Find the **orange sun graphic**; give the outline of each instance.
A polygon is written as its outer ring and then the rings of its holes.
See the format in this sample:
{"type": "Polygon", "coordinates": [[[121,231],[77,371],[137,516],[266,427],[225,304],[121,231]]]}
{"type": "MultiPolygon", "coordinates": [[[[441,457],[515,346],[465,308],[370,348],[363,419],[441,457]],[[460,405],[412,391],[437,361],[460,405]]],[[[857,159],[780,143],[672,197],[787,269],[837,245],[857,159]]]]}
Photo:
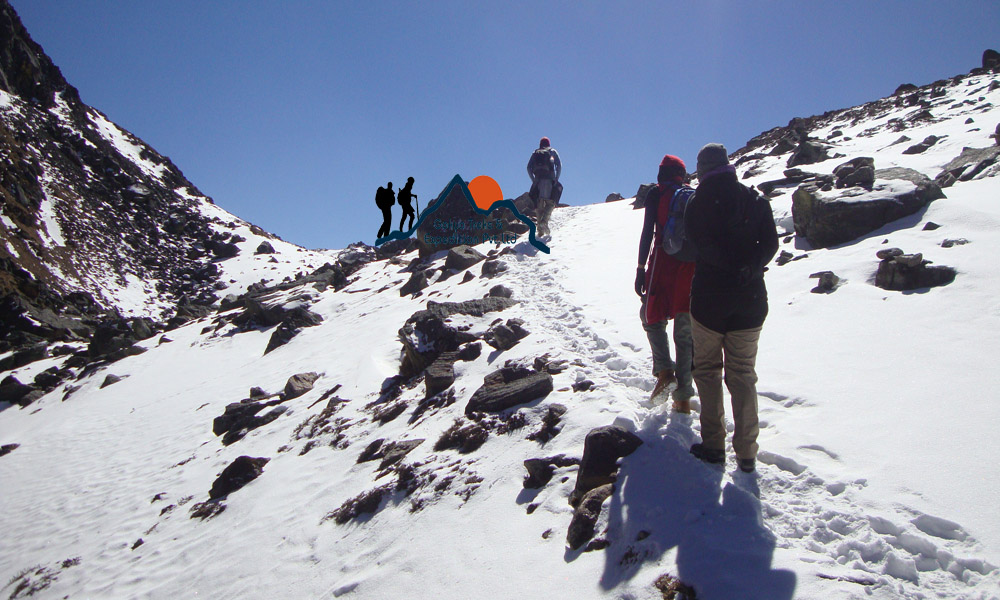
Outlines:
{"type": "Polygon", "coordinates": [[[473,179],[468,185],[469,190],[478,208],[485,210],[489,210],[493,203],[499,201],[503,200],[503,193],[498,183],[489,176],[482,175],[473,179]]]}

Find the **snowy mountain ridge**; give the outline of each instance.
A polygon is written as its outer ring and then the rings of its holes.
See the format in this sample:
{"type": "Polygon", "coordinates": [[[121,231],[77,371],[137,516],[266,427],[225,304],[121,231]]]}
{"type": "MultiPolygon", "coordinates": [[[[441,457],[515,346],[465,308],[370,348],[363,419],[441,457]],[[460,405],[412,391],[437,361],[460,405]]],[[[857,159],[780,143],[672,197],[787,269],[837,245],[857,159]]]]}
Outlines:
{"type": "MultiPolygon", "coordinates": [[[[89,340],[72,340],[5,372],[0,394],[19,394],[15,382],[39,382],[31,403],[0,403],[0,592],[11,598],[390,598],[964,598],[1000,598],[1000,524],[994,514],[1000,444],[995,435],[1000,286],[993,258],[1000,247],[999,178],[985,151],[967,165],[953,166],[966,147],[989,151],[1000,97],[997,73],[981,71],[766,132],[732,157],[745,181],[768,193],[788,257],[772,264],[766,276],[771,308],[759,352],[761,447],[757,474],[708,467],[688,454],[700,431],[697,416],[645,404],[652,386],[651,361],[631,283],[642,214],[624,201],[563,208],[552,214],[551,255],[527,244],[483,246],[471,266],[441,253],[421,259],[414,250],[355,247],[329,254],[284,246],[197,197],[190,211],[241,252],[198,260],[219,270],[207,280],[217,297],[147,338],[98,327],[89,340]],[[859,157],[873,157],[874,169],[909,168],[939,182],[946,196],[846,243],[817,249],[795,232],[795,195],[810,185],[845,194],[860,188],[836,188],[836,167],[859,157]],[[616,480],[597,508],[592,535],[579,547],[568,542],[587,435],[611,424],[642,442],[620,461],[616,480]],[[901,292],[876,287],[877,252],[893,247],[956,271],[953,283],[901,292]],[[824,146],[806,162],[788,165],[806,142],[824,146]],[[837,275],[832,287],[813,291],[823,271],[837,275]],[[428,286],[409,294],[401,289],[418,275],[428,286]],[[939,137],[920,153],[907,153],[912,142],[939,137]],[[275,245],[275,254],[252,253],[265,240],[275,245]]],[[[144,159],[138,142],[92,115],[93,128],[139,171],[143,184],[156,179],[161,163],[144,159]]],[[[36,111],[8,93],[0,112],[36,111]]],[[[43,228],[52,243],[67,239],[61,225],[43,228]]],[[[155,294],[137,293],[136,312],[155,294]]]]}

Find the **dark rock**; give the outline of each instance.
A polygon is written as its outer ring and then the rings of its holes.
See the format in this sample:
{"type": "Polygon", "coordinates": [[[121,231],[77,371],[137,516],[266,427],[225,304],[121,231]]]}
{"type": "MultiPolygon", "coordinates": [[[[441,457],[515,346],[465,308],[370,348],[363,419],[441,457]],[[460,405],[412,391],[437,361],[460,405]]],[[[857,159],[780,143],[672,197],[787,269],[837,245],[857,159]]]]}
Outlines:
{"type": "Polygon", "coordinates": [[[590,390],[594,388],[594,382],[588,379],[584,379],[584,380],[572,383],[572,388],[574,392],[585,392],[590,390]]]}
{"type": "Polygon", "coordinates": [[[567,412],[567,408],[563,405],[559,404],[551,404],[546,408],[546,412],[542,419],[540,429],[528,435],[527,439],[544,444],[557,435],[561,430],[559,424],[563,415],[567,412]]]}
{"type": "Polygon", "coordinates": [[[384,454],[382,447],[386,440],[380,438],[370,443],[362,452],[359,456],[356,462],[359,464],[382,458],[384,454]]]}
{"type": "Polygon", "coordinates": [[[386,485],[365,492],[347,501],[340,507],[326,516],[326,519],[332,519],[338,524],[344,524],[365,514],[373,514],[378,510],[384,497],[391,492],[392,486],[386,485]]]}
{"type": "Polygon", "coordinates": [[[377,470],[382,471],[399,462],[411,451],[424,442],[423,438],[386,444],[382,449],[382,461],[377,470]]]}
{"type": "Polygon", "coordinates": [[[925,231],[933,231],[938,229],[942,226],[934,222],[929,222],[927,223],[926,223],[922,230],[925,231]]]}
{"type": "Polygon", "coordinates": [[[238,255],[240,251],[239,247],[235,243],[229,242],[210,241],[206,246],[211,251],[215,258],[224,260],[225,259],[232,258],[238,255]]]}
{"type": "Polygon", "coordinates": [[[466,416],[478,412],[499,412],[546,396],[554,390],[552,376],[547,373],[541,373],[525,368],[505,367],[484,377],[484,385],[474,393],[465,409],[466,416]]]}
{"type": "Polygon", "coordinates": [[[265,398],[271,396],[266,391],[259,387],[255,386],[250,389],[249,394],[249,398],[254,399],[265,398]]]}
{"type": "Polygon", "coordinates": [[[927,206],[931,201],[945,197],[939,186],[918,172],[908,169],[895,168],[876,171],[878,180],[905,180],[915,184],[915,189],[902,192],[894,192],[889,184],[875,185],[872,192],[850,188],[838,196],[824,196],[814,184],[805,184],[794,192],[792,210],[795,233],[806,238],[814,248],[829,247],[848,242],[876,230],[893,221],[915,213],[927,206]],[[864,193],[864,199],[858,199],[864,193]]]}
{"type": "Polygon", "coordinates": [[[451,427],[445,431],[433,447],[436,452],[448,449],[456,449],[463,454],[471,453],[483,445],[487,439],[489,434],[487,430],[476,422],[463,425],[462,420],[457,420],[451,427]]]}
{"type": "Polygon", "coordinates": [[[956,239],[946,239],[940,244],[944,248],[951,248],[957,245],[964,245],[969,243],[969,240],[962,238],[956,239]]]}
{"type": "Polygon", "coordinates": [[[593,537],[603,504],[614,492],[614,484],[608,483],[588,491],[582,498],[575,511],[567,533],[567,543],[572,550],[577,550],[593,537]]]}
{"type": "Polygon", "coordinates": [[[442,352],[455,351],[463,344],[477,340],[475,336],[467,332],[460,331],[444,322],[452,314],[461,314],[480,317],[489,312],[503,310],[515,304],[513,299],[489,297],[460,303],[440,303],[428,300],[427,308],[413,314],[399,331],[399,338],[403,345],[403,356],[400,368],[400,374],[405,377],[410,377],[421,372],[437,358],[442,352]]]}
{"type": "Polygon", "coordinates": [[[508,350],[516,345],[522,339],[530,333],[523,328],[523,321],[520,319],[509,319],[506,323],[493,326],[484,334],[484,341],[497,350],[508,350]]]}
{"type": "Polygon", "coordinates": [[[1000,168],[997,164],[997,159],[1000,154],[1000,146],[984,148],[964,148],[960,155],[947,164],[935,179],[942,187],[948,187],[958,181],[969,181],[978,177],[994,176],[1000,173],[1000,168]]]}
{"type": "Polygon", "coordinates": [[[234,462],[227,466],[213,483],[209,495],[211,501],[223,498],[245,486],[249,482],[257,478],[262,472],[265,465],[269,462],[270,458],[253,458],[245,455],[237,458],[234,462]]]}
{"type": "Polygon", "coordinates": [[[283,395],[286,400],[294,399],[303,395],[312,390],[316,381],[321,375],[312,371],[305,373],[301,373],[291,376],[287,381],[283,391],[283,395]]]}
{"type": "Polygon", "coordinates": [[[634,209],[644,209],[646,204],[646,199],[651,191],[657,188],[657,184],[653,183],[648,183],[646,184],[641,184],[636,192],[635,199],[632,205],[634,209]]]}
{"type": "Polygon", "coordinates": [[[993,49],[986,49],[982,56],[982,68],[988,70],[995,70],[1000,67],[1000,52],[993,49]]]}
{"type": "Polygon", "coordinates": [[[508,265],[504,262],[495,259],[484,261],[481,272],[481,277],[493,277],[509,269],[508,265]]]}
{"type": "Polygon", "coordinates": [[[511,289],[499,284],[492,287],[489,291],[487,295],[489,297],[495,297],[512,298],[513,293],[511,289]]]}
{"type": "Polygon", "coordinates": [[[467,283],[471,281],[476,278],[475,277],[471,271],[466,271],[461,283],[467,283]]]}
{"type": "Polygon", "coordinates": [[[445,262],[445,269],[459,271],[464,270],[486,259],[486,257],[475,249],[469,246],[464,245],[449,249],[447,255],[445,262]]]}
{"type": "Polygon", "coordinates": [[[607,203],[619,201],[623,200],[625,198],[619,193],[610,193],[606,198],[605,202],[607,203]]]}
{"type": "Polygon", "coordinates": [[[916,154],[920,154],[924,152],[941,140],[942,138],[932,135],[927,137],[921,142],[909,147],[903,151],[903,154],[911,155],[916,154]]]}
{"type": "Polygon", "coordinates": [[[920,90],[916,85],[909,83],[905,83],[897,87],[893,94],[894,95],[900,95],[914,92],[920,90]]]}
{"type": "Polygon", "coordinates": [[[48,353],[48,346],[45,343],[32,345],[16,351],[11,355],[0,360],[0,371],[14,370],[32,363],[47,357],[48,353]]]}
{"type": "Polygon", "coordinates": [[[373,421],[381,425],[390,422],[400,416],[406,411],[408,404],[404,401],[398,401],[390,404],[377,407],[374,411],[372,417],[373,421]]]}
{"type": "Polygon", "coordinates": [[[817,286],[810,291],[813,293],[830,293],[836,290],[840,283],[840,278],[831,271],[824,271],[810,275],[810,278],[815,278],[819,279],[817,286]]]}
{"type": "Polygon", "coordinates": [[[375,252],[378,259],[382,260],[403,254],[411,251],[416,248],[416,240],[412,237],[401,240],[393,240],[376,247],[375,252]]]}
{"type": "Polygon", "coordinates": [[[0,446],[0,456],[4,456],[15,450],[20,447],[20,444],[14,443],[10,443],[12,444],[7,444],[0,446]]]}
{"type": "Polygon", "coordinates": [[[611,425],[594,429],[586,436],[583,456],[574,491],[570,498],[570,503],[574,505],[588,492],[600,486],[613,483],[617,478],[617,460],[633,453],[643,442],[636,435],[618,426],[611,425]]]}
{"type": "Polygon", "coordinates": [[[255,251],[255,255],[268,254],[274,254],[275,250],[271,243],[264,239],[258,246],[255,251]]]}
{"type": "Polygon", "coordinates": [[[565,467],[578,465],[580,460],[573,458],[568,458],[561,454],[561,455],[544,458],[531,458],[524,461],[524,465],[528,473],[523,482],[523,487],[527,489],[538,489],[544,487],[552,478],[557,467],[565,467]]]}
{"type": "Polygon", "coordinates": [[[929,262],[922,259],[922,255],[918,253],[911,255],[904,254],[884,259],[880,262],[876,275],[875,284],[878,288],[894,291],[906,291],[946,285],[954,281],[957,274],[954,268],[943,266],[929,266],[929,262]]]}
{"type": "Polygon", "coordinates": [[[0,382],[0,402],[4,402],[26,406],[28,403],[22,403],[25,398],[30,392],[34,391],[34,387],[22,383],[12,375],[9,375],[0,382]]]}
{"type": "Polygon", "coordinates": [[[458,360],[467,361],[465,362],[476,360],[481,355],[482,349],[482,344],[477,341],[475,342],[471,342],[463,345],[457,353],[458,360]]]}
{"type": "Polygon", "coordinates": [[[412,273],[409,279],[404,285],[400,287],[399,294],[402,296],[414,294],[428,287],[429,283],[426,271],[418,271],[413,273],[412,273]]]}
{"type": "Polygon", "coordinates": [[[770,156],[779,156],[791,152],[797,148],[797,140],[793,137],[787,136],[779,139],[776,145],[768,154],[770,156]]]}
{"type": "Polygon", "coordinates": [[[94,358],[102,357],[128,347],[136,341],[133,330],[125,319],[109,319],[99,323],[96,327],[88,347],[88,354],[94,358]]]}
{"type": "Polygon", "coordinates": [[[826,146],[818,142],[809,140],[805,140],[800,143],[786,163],[787,167],[791,168],[799,165],[812,164],[824,161],[830,157],[826,146]]]}
{"type": "Polygon", "coordinates": [[[995,139],[996,145],[1000,145],[1000,123],[997,124],[997,125],[994,133],[989,136],[995,139]]]}
{"type": "Polygon", "coordinates": [[[901,249],[893,247],[894,248],[890,248],[882,249],[876,252],[877,258],[882,259],[891,259],[895,257],[903,255],[904,253],[901,249]]]}
{"type": "Polygon", "coordinates": [[[426,396],[429,397],[439,393],[445,390],[455,382],[454,363],[458,358],[458,352],[452,351],[442,353],[436,360],[427,367],[425,377],[426,396]]]}
{"type": "Polygon", "coordinates": [[[835,186],[837,189],[849,187],[858,186],[871,190],[874,183],[875,177],[874,159],[870,157],[859,157],[837,166],[833,172],[836,179],[835,186]]]}
{"type": "Polygon", "coordinates": [[[106,387],[114,384],[121,381],[122,378],[116,375],[112,374],[108,374],[104,380],[100,387],[102,389],[106,387]]]}
{"type": "Polygon", "coordinates": [[[65,379],[73,373],[67,369],[60,369],[57,367],[52,367],[36,375],[33,381],[33,386],[39,389],[50,391],[59,385],[65,379]]]}
{"type": "Polygon", "coordinates": [[[301,328],[287,323],[281,323],[276,327],[271,336],[265,349],[264,354],[265,355],[278,348],[288,343],[297,335],[301,332],[301,328]]]}
{"type": "Polygon", "coordinates": [[[194,504],[190,512],[190,519],[198,518],[202,520],[212,518],[220,514],[226,509],[226,505],[222,502],[218,500],[208,500],[210,501],[201,502],[194,504]]]}
{"type": "Polygon", "coordinates": [[[242,439],[251,431],[268,424],[276,419],[287,411],[289,407],[283,406],[276,406],[262,416],[247,416],[233,423],[230,430],[225,433],[222,440],[222,444],[226,446],[230,445],[242,439]]]}

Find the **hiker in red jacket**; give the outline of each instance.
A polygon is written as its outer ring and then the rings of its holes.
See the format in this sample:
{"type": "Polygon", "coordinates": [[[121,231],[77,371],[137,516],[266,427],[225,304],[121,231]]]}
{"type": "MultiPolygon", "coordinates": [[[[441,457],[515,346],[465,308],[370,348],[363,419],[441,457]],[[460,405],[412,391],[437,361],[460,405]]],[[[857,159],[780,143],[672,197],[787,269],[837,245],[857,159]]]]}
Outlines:
{"type": "Polygon", "coordinates": [[[657,179],[659,184],[646,196],[644,225],[640,239],[635,291],[642,299],[640,318],[650,344],[653,356],[653,374],[658,378],[650,399],[655,405],[664,402],[668,394],[672,394],[674,411],[690,413],[690,399],[694,394],[691,371],[693,352],[689,298],[695,262],[687,262],[667,252],[662,244],[674,194],[685,184],[686,168],[682,160],[672,155],[666,155],[661,162],[657,179]],[[667,321],[673,319],[673,337],[677,355],[676,362],[671,358],[670,347],[666,332],[667,321]]]}

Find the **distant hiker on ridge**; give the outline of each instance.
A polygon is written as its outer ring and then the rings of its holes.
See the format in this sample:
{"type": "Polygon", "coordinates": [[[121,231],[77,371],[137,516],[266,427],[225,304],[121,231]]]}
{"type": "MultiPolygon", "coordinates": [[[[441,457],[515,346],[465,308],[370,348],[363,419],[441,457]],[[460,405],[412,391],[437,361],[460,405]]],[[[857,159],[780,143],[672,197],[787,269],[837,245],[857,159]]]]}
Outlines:
{"type": "Polygon", "coordinates": [[[397,195],[397,200],[403,211],[400,222],[399,230],[404,232],[403,223],[408,215],[410,219],[409,228],[412,228],[415,215],[411,202],[411,198],[416,199],[417,195],[412,193],[412,187],[414,183],[414,177],[409,177],[406,184],[399,191],[397,195]]]}
{"type": "Polygon", "coordinates": [[[696,193],[685,214],[686,235],[693,244],[697,255],[691,295],[691,310],[694,345],[694,379],[701,403],[701,443],[692,444],[691,453],[704,462],[724,464],[726,433],[722,386],[723,380],[730,392],[734,418],[733,446],[739,467],[744,472],[753,472],[758,449],[757,438],[759,432],[755,365],[760,333],[768,311],[764,273],[765,267],[778,251],[778,238],[769,201],[740,183],[723,144],[708,144],[698,153],[697,168],[699,183],[696,193]]]}
{"type": "Polygon", "coordinates": [[[685,185],[686,167],[682,160],[672,155],[665,155],[661,161],[657,178],[658,184],[646,197],[644,222],[639,244],[639,253],[635,284],[635,290],[642,300],[640,319],[649,341],[653,356],[653,374],[658,378],[650,398],[652,403],[659,404],[665,401],[668,393],[673,396],[673,407],[677,412],[690,413],[690,399],[694,394],[692,375],[693,342],[691,329],[690,296],[692,279],[695,270],[693,250],[690,243],[683,240],[684,210],[695,190],[685,185]],[[673,337],[677,354],[676,363],[672,360],[666,331],[667,321],[673,319],[673,337]]]}
{"type": "Polygon", "coordinates": [[[556,150],[550,146],[550,139],[542,136],[539,143],[539,148],[533,151],[527,165],[527,169],[532,185],[528,194],[535,203],[536,223],[538,235],[545,237],[549,236],[548,222],[552,211],[561,196],[563,186],[558,182],[561,171],[561,160],[556,150]]]}
{"type": "Polygon", "coordinates": [[[392,182],[388,182],[385,188],[379,187],[376,193],[375,201],[378,208],[382,211],[383,217],[383,222],[377,234],[377,238],[382,238],[389,235],[391,231],[391,221],[392,219],[391,208],[395,202],[395,196],[392,187],[392,182]]]}

